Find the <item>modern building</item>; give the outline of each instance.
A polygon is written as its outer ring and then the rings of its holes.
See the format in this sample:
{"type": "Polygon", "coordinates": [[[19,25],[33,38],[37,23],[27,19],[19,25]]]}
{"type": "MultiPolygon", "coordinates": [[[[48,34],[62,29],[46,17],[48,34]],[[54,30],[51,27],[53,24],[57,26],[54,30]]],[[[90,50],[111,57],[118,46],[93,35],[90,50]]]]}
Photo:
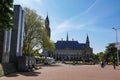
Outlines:
{"type": "Polygon", "coordinates": [[[23,41],[24,31],[24,25],[25,13],[23,9],[20,5],[14,5],[13,11],[14,13],[13,19],[14,23],[14,28],[11,29],[7,31],[5,30],[0,30],[0,64],[1,62],[3,63],[7,63],[11,62],[11,63],[16,61],[16,57],[21,56],[22,56],[23,41]]]}
{"type": "Polygon", "coordinates": [[[66,40],[57,41],[55,44],[55,50],[53,54],[55,59],[57,60],[64,61],[62,60],[69,61],[74,61],[72,60],[79,61],[86,61],[91,59],[93,53],[93,49],[90,47],[90,43],[88,35],[87,34],[86,43],[79,43],[78,41],[70,40],[69,41],[68,33],[66,39],[66,40]]]}

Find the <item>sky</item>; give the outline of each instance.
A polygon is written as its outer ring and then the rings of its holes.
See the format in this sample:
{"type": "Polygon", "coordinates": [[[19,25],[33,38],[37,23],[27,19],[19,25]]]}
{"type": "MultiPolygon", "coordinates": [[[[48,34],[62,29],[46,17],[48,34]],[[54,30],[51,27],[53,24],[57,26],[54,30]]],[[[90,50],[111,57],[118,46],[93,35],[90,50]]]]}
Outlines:
{"type": "MultiPolygon", "coordinates": [[[[70,40],[72,40],[72,38],[80,43],[85,43],[87,35],[89,36],[90,44],[90,45],[93,49],[93,51],[94,53],[103,52],[105,51],[107,45],[116,41],[116,37],[115,30],[112,29],[113,27],[118,28],[120,28],[120,0],[14,0],[14,4],[19,4],[23,7],[27,7],[36,11],[38,15],[42,16],[43,19],[45,19],[48,13],[49,18],[50,22],[51,34],[51,40],[55,42],[62,39],[60,38],[63,38],[63,40],[66,40],[67,33],[68,31],[69,39],[70,40]]],[[[118,32],[118,40],[120,43],[120,29],[116,31],[118,32]]]]}

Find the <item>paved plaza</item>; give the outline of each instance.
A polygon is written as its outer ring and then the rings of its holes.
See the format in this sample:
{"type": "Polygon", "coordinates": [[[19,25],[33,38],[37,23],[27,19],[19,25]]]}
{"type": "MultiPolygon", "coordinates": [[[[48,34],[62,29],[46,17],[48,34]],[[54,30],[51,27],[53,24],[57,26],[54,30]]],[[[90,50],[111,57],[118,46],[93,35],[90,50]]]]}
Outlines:
{"type": "Polygon", "coordinates": [[[40,69],[34,72],[21,72],[13,73],[9,75],[1,77],[0,80],[120,80],[120,67],[117,67],[116,71],[115,69],[114,71],[113,66],[107,66],[104,68],[102,68],[98,65],[67,65],[59,63],[59,64],[54,65],[50,66],[43,66],[42,69],[40,69]]]}

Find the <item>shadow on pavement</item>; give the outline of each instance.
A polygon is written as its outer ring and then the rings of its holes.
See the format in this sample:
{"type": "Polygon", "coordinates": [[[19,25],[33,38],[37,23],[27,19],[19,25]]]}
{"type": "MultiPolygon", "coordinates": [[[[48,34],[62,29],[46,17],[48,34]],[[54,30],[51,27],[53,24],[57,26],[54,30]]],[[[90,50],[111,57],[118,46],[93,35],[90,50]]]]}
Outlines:
{"type": "Polygon", "coordinates": [[[20,72],[19,74],[26,76],[37,76],[42,73],[40,72],[20,72]]]}
{"type": "Polygon", "coordinates": [[[13,73],[11,74],[5,76],[7,77],[15,77],[19,76],[18,73],[13,73]]]}
{"type": "Polygon", "coordinates": [[[13,73],[5,76],[8,77],[16,77],[20,75],[27,76],[39,76],[37,75],[41,74],[41,72],[16,72],[18,73],[13,73]]]}
{"type": "Polygon", "coordinates": [[[63,66],[58,64],[53,64],[51,65],[41,65],[41,67],[58,67],[63,66]]]}

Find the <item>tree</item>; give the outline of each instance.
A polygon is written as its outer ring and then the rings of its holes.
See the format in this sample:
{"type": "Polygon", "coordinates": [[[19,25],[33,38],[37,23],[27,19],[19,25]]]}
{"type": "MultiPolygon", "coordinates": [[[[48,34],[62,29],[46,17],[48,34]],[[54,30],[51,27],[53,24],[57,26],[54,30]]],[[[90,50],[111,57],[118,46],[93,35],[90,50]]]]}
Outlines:
{"type": "Polygon", "coordinates": [[[35,56],[36,62],[38,62],[40,58],[39,50],[34,50],[34,52],[33,56],[35,56]]]}
{"type": "Polygon", "coordinates": [[[100,53],[97,53],[99,61],[103,61],[104,59],[104,53],[102,52],[98,52],[100,53]]]}
{"type": "Polygon", "coordinates": [[[109,44],[106,48],[105,53],[105,55],[104,56],[106,61],[108,62],[112,62],[113,60],[117,60],[116,56],[117,58],[117,52],[116,54],[117,49],[118,48],[116,48],[114,43],[109,44]]]}
{"type": "Polygon", "coordinates": [[[99,56],[97,54],[93,54],[92,58],[95,63],[98,63],[99,61],[99,56]]]}
{"type": "Polygon", "coordinates": [[[25,21],[25,27],[24,32],[25,30],[24,39],[23,54],[26,55],[32,55],[33,51],[34,48],[41,49],[42,47],[41,48],[42,40],[42,30],[44,26],[43,22],[43,18],[42,20],[41,16],[38,15],[35,11],[36,10],[32,10],[28,8],[24,8],[25,12],[26,12],[25,21]]]}
{"type": "Polygon", "coordinates": [[[0,30],[10,30],[8,29],[13,28],[13,10],[12,12],[13,4],[13,0],[1,0],[0,3],[0,30]]]}
{"type": "Polygon", "coordinates": [[[24,55],[34,55],[34,49],[40,50],[41,49],[54,50],[54,44],[51,40],[50,42],[50,39],[47,34],[47,32],[44,26],[44,22],[43,24],[44,20],[41,18],[42,17],[38,15],[35,11],[36,10],[32,10],[28,8],[24,8],[25,12],[26,12],[25,21],[25,30],[24,28],[25,32],[24,37],[23,52],[24,55]]]}
{"type": "Polygon", "coordinates": [[[55,47],[55,45],[53,41],[50,41],[49,44],[49,49],[50,51],[54,51],[55,47]]]}
{"type": "Polygon", "coordinates": [[[53,51],[55,48],[54,42],[50,40],[49,36],[47,35],[47,31],[44,27],[43,31],[42,42],[43,40],[42,44],[43,50],[46,49],[50,51],[53,51]]]}

